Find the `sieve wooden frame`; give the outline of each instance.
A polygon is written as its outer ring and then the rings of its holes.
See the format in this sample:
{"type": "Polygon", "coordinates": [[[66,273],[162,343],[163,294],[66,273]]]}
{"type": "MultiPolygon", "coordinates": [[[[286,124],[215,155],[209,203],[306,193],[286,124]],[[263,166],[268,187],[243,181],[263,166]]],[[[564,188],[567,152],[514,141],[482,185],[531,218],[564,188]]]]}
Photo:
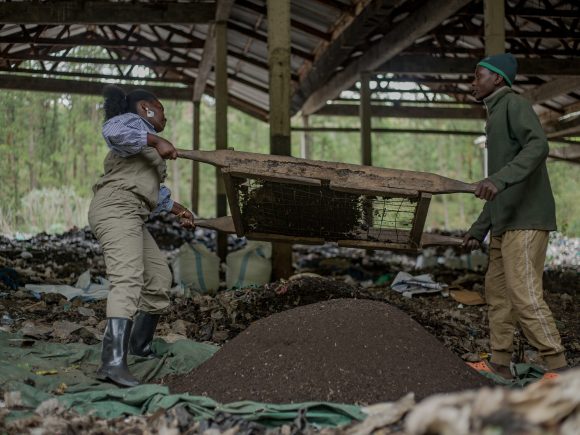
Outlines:
{"type": "MultiPolygon", "coordinates": [[[[431,194],[415,191],[396,191],[394,195],[392,190],[351,188],[336,182],[327,182],[328,186],[331,190],[362,195],[384,196],[388,195],[392,198],[411,198],[417,201],[410,230],[380,229],[374,228],[375,231],[385,234],[396,232],[395,238],[407,238],[407,243],[384,241],[374,241],[358,239],[350,239],[334,240],[339,246],[363,248],[414,251],[421,248],[421,242],[423,235],[423,231],[431,199],[431,194]]],[[[310,186],[322,186],[327,180],[282,176],[274,174],[266,175],[255,172],[234,170],[230,168],[222,168],[221,173],[224,183],[234,227],[238,236],[256,240],[290,242],[304,244],[322,244],[329,240],[322,237],[301,237],[289,234],[274,234],[258,231],[253,231],[247,228],[239,203],[240,195],[235,187],[234,178],[267,181],[283,184],[294,184],[310,186]]]]}
{"type": "MultiPolygon", "coordinates": [[[[449,245],[461,245],[462,238],[423,233],[432,194],[459,193],[474,193],[475,185],[429,173],[332,162],[316,161],[291,157],[223,150],[212,151],[188,150],[178,150],[178,157],[211,164],[219,168],[224,182],[226,193],[232,216],[213,219],[197,222],[198,225],[243,236],[250,239],[305,244],[324,244],[327,240],[323,237],[316,237],[284,234],[283,231],[275,234],[252,230],[246,227],[239,203],[239,196],[234,179],[238,178],[251,180],[268,181],[283,185],[294,184],[309,186],[322,186],[336,192],[345,192],[367,196],[377,196],[388,199],[400,198],[413,199],[416,203],[410,230],[395,229],[400,234],[406,235],[405,242],[396,242],[357,238],[331,239],[340,246],[373,249],[399,250],[416,252],[426,246],[449,245]]],[[[380,228],[385,234],[391,230],[380,228]]]]}

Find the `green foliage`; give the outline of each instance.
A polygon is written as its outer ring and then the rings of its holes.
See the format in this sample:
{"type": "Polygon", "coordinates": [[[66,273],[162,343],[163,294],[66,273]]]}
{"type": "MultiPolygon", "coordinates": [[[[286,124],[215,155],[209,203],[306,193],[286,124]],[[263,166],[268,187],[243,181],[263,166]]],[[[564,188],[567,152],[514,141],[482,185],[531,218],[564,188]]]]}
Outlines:
{"type": "MultiPolygon", "coordinates": [[[[30,232],[63,229],[73,225],[86,225],[86,209],[92,195],[91,188],[102,172],[102,162],[108,150],[101,136],[101,98],[16,91],[5,91],[0,112],[0,173],[0,230],[4,234],[16,231],[30,232]]],[[[373,133],[373,159],[377,166],[432,172],[470,182],[478,181],[483,175],[481,150],[473,143],[473,137],[413,134],[373,133]]],[[[549,162],[548,167],[557,204],[558,222],[561,231],[570,236],[580,236],[580,201],[576,199],[580,186],[580,173],[577,166],[562,162],[549,162]]],[[[480,212],[483,203],[469,194],[434,197],[427,223],[427,228],[467,229],[480,212]]],[[[228,114],[228,130],[229,146],[237,150],[264,153],[269,151],[269,129],[267,125],[231,108],[228,114]]],[[[316,133],[311,133],[310,158],[360,164],[360,135],[356,133],[316,133]]],[[[180,148],[192,148],[192,104],[164,101],[168,123],[162,135],[180,148]]],[[[484,131],[480,121],[424,121],[400,119],[373,119],[373,127],[484,131]]],[[[174,198],[186,205],[190,205],[191,161],[180,160],[169,163],[169,175],[166,183],[172,190],[174,198]]],[[[199,214],[206,217],[215,216],[215,168],[200,163],[201,199],[199,214]]],[[[201,106],[201,149],[214,150],[215,120],[214,100],[204,97],[201,106]]],[[[359,123],[355,118],[310,117],[310,126],[358,127],[359,123]]],[[[299,157],[302,133],[294,132],[292,136],[292,154],[299,157]]],[[[294,126],[302,126],[301,119],[293,119],[294,126]]]]}
{"type": "Polygon", "coordinates": [[[29,192],[22,198],[19,212],[25,221],[27,226],[27,232],[34,233],[40,232],[57,233],[61,233],[72,227],[84,227],[87,223],[87,216],[90,203],[90,196],[79,196],[71,186],[61,188],[35,189],[29,192]]]}

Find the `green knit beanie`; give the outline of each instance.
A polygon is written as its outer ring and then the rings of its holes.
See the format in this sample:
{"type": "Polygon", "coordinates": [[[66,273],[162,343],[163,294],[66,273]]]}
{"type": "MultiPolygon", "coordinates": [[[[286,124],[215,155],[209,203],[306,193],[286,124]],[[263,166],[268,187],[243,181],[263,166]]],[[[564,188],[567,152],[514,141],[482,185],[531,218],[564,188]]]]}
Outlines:
{"type": "Polygon", "coordinates": [[[508,86],[511,87],[515,79],[517,72],[517,59],[510,53],[506,53],[504,54],[500,54],[489,56],[480,61],[477,65],[484,67],[493,72],[498,74],[503,77],[508,86]]]}

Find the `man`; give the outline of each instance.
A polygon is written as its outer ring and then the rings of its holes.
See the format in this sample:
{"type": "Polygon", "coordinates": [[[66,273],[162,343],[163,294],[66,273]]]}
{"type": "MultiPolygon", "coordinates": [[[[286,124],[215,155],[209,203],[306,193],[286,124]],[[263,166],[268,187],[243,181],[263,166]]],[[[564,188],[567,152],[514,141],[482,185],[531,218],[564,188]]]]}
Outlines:
{"type": "Polygon", "coordinates": [[[485,294],[489,309],[490,340],[492,353],[490,362],[484,369],[495,372],[507,378],[511,378],[510,363],[512,358],[514,330],[518,321],[530,344],[537,348],[551,373],[567,366],[563,347],[551,312],[543,298],[542,278],[549,232],[556,229],[555,206],[545,161],[548,154],[548,143],[538,118],[529,102],[510,89],[517,73],[517,61],[512,54],[498,54],[484,59],[477,64],[471,91],[477,100],[483,102],[487,111],[486,131],[490,176],[476,184],[475,196],[487,201],[479,217],[464,237],[464,246],[469,250],[477,248],[491,229],[489,268],[485,280],[485,294]]]}

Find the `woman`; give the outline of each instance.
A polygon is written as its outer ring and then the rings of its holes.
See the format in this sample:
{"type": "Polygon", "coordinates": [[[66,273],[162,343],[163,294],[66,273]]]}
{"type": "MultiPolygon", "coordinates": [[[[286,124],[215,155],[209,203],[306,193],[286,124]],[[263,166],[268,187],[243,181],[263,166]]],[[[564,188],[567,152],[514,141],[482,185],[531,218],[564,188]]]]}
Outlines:
{"type": "Polygon", "coordinates": [[[104,138],[110,150],[104,162],[104,174],[93,187],[94,195],[89,211],[89,223],[102,247],[111,287],[107,302],[107,324],[104,336],[101,356],[102,364],[97,373],[97,378],[128,387],[138,385],[138,381],[129,371],[127,365],[127,353],[148,357],[155,357],[150,346],[160,315],[169,307],[169,293],[172,277],[166,261],[144,223],[150,214],[168,210],[179,217],[184,227],[194,228],[192,212],[171,199],[169,190],[161,184],[166,178],[166,159],[176,159],[177,151],[171,143],[156,134],[162,132],[166,124],[163,106],[153,94],[144,90],[136,90],[126,94],[119,87],[107,86],[104,90],[104,100],[105,122],[102,130],[104,138]]]}

